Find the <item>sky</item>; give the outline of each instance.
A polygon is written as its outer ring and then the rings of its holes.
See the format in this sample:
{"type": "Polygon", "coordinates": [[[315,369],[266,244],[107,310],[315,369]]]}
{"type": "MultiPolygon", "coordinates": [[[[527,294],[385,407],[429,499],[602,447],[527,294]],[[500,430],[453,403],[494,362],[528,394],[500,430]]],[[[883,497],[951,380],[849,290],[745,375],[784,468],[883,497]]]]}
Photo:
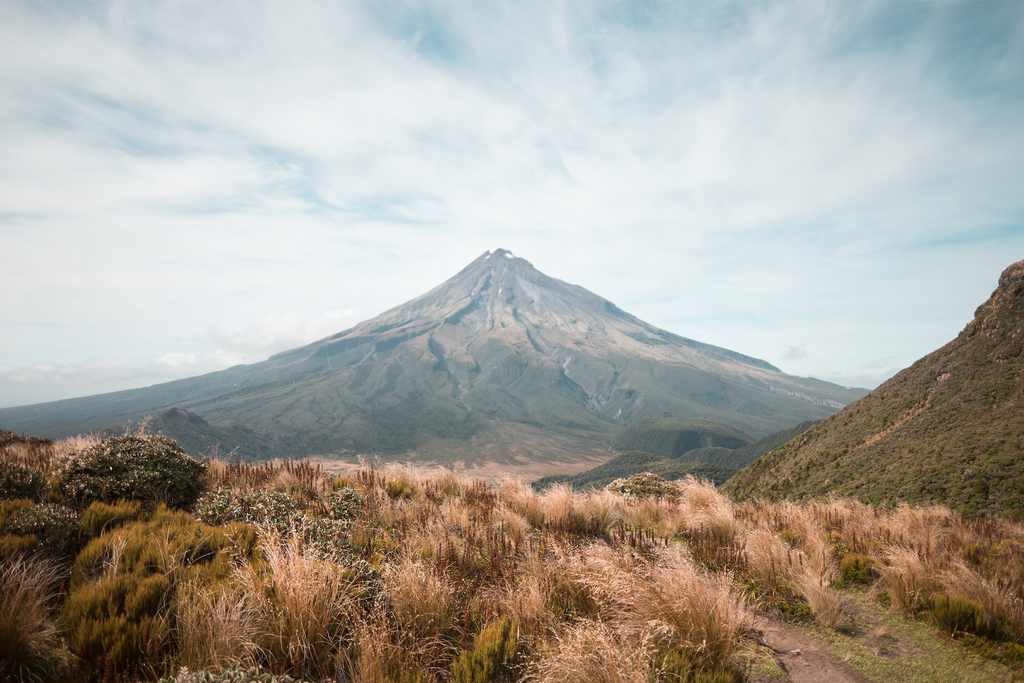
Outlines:
{"type": "Polygon", "coordinates": [[[508,248],[548,275],[585,287],[659,328],[767,360],[788,373],[870,388],[954,338],[996,286],[1001,270],[1024,257],[1024,2],[498,2],[0,1],[0,408],[148,385],[252,362],[338,332],[413,298],[446,280],[486,250],[508,248]]]}

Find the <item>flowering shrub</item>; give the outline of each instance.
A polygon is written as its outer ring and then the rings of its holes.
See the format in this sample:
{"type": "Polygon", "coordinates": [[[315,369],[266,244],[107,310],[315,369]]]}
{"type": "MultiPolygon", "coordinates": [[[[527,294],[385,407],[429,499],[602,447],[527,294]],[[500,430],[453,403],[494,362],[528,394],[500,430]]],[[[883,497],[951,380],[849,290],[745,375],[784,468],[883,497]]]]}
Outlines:
{"type": "Polygon", "coordinates": [[[219,526],[232,522],[248,523],[266,531],[275,531],[285,538],[297,535],[323,558],[362,571],[362,563],[356,556],[350,537],[355,517],[362,504],[362,498],[357,492],[347,489],[328,494],[314,513],[304,514],[298,501],[286,493],[272,490],[244,491],[219,488],[202,494],[193,509],[194,516],[203,523],[219,526]]]}
{"type": "Polygon", "coordinates": [[[161,501],[172,507],[190,507],[202,491],[201,475],[205,473],[207,465],[187,455],[174,440],[160,436],[140,436],[130,435],[105,439],[95,446],[73,454],[56,465],[55,471],[57,487],[67,500],[84,507],[96,500],[110,503],[119,500],[161,501]]]}
{"type": "Polygon", "coordinates": [[[268,490],[260,491],[240,491],[233,489],[218,488],[207,492],[198,499],[193,509],[193,513],[200,521],[217,527],[233,521],[248,523],[264,529],[275,529],[283,535],[288,535],[301,516],[300,504],[286,493],[268,490]]]}
{"type": "Polygon", "coordinates": [[[46,480],[42,473],[30,468],[15,464],[0,462],[0,500],[25,498],[34,500],[42,496],[46,486],[46,480]]]}
{"type": "Polygon", "coordinates": [[[356,491],[350,488],[343,488],[329,494],[324,497],[323,503],[329,516],[335,519],[354,519],[363,507],[363,497],[356,491]]]}
{"type": "Polygon", "coordinates": [[[681,494],[677,484],[663,479],[657,475],[647,472],[642,472],[623,479],[617,479],[606,486],[606,490],[632,497],[677,497],[681,494]]]}
{"type": "Polygon", "coordinates": [[[60,553],[77,550],[87,539],[80,526],[79,514],[73,509],[62,505],[52,504],[45,504],[26,507],[17,511],[12,517],[3,530],[6,534],[23,537],[33,535],[38,539],[40,545],[48,550],[60,553]]]}
{"type": "Polygon", "coordinates": [[[160,679],[160,683],[300,683],[302,682],[284,674],[273,675],[256,668],[247,670],[241,669],[236,666],[216,674],[205,672],[191,672],[186,668],[182,667],[177,676],[160,679]]]}

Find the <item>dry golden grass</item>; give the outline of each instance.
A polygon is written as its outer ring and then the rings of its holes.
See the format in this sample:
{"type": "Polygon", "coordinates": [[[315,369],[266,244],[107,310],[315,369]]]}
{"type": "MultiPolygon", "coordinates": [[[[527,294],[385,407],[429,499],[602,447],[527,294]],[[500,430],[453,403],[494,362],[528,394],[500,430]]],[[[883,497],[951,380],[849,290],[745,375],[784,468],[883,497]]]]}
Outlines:
{"type": "Polygon", "coordinates": [[[360,590],[339,566],[323,561],[303,547],[296,536],[284,543],[272,535],[263,542],[264,564],[244,564],[235,575],[248,609],[244,614],[251,619],[249,627],[256,633],[256,644],[273,665],[307,675],[326,677],[334,674],[334,658],[341,644],[350,638],[360,615],[358,601],[360,590]]]}
{"type": "Polygon", "coordinates": [[[29,681],[50,678],[52,668],[51,659],[58,646],[58,630],[51,618],[55,600],[62,576],[57,566],[43,559],[32,559],[22,557],[0,563],[0,679],[7,681],[29,681]]]}
{"type": "Polygon", "coordinates": [[[403,629],[419,639],[436,638],[454,639],[458,625],[458,613],[454,588],[445,576],[434,567],[408,558],[404,558],[388,567],[384,575],[384,590],[391,611],[403,629]]]}
{"type": "Polygon", "coordinates": [[[600,621],[583,621],[569,628],[557,637],[550,651],[532,663],[524,680],[534,683],[648,683],[655,679],[653,637],[649,635],[637,638],[632,634],[624,633],[600,621]]]}
{"type": "Polygon", "coordinates": [[[182,664],[193,670],[220,670],[236,665],[248,667],[256,663],[260,650],[256,643],[260,636],[259,621],[252,613],[244,592],[222,588],[211,588],[201,585],[186,586],[179,594],[176,607],[179,654],[182,664]]]}
{"type": "MultiPolygon", "coordinates": [[[[262,529],[262,556],[256,561],[239,560],[231,578],[215,585],[191,585],[190,558],[172,551],[171,537],[156,539],[153,563],[178,590],[172,605],[177,661],[194,670],[253,664],[312,678],[335,677],[338,663],[351,681],[450,681],[457,657],[474,648],[479,629],[502,618],[516,627],[518,680],[666,681],[734,672],[752,640],[752,610],[776,600],[806,603],[822,626],[836,628],[844,619],[839,562],[853,552],[875,561],[868,578],[876,595],[885,592],[895,608],[913,613],[931,609],[935,594],[959,596],[978,604],[988,630],[1007,640],[1024,641],[1024,526],[1003,520],[967,520],[942,508],[879,510],[848,499],[805,504],[754,502],[736,506],[707,482],[685,479],[670,496],[631,499],[610,491],[578,492],[560,485],[538,494],[522,481],[507,479],[492,487],[445,469],[430,475],[399,465],[357,471],[339,480],[312,464],[278,461],[258,465],[209,461],[208,484],[248,491],[277,490],[300,502],[300,522],[343,522],[330,517],[333,492],[351,488],[360,502],[340,526],[330,526],[330,540],[345,544],[345,553],[330,555],[262,529]]],[[[108,537],[107,552],[96,559],[95,574],[113,580],[128,531],[127,525],[108,537]]]]}

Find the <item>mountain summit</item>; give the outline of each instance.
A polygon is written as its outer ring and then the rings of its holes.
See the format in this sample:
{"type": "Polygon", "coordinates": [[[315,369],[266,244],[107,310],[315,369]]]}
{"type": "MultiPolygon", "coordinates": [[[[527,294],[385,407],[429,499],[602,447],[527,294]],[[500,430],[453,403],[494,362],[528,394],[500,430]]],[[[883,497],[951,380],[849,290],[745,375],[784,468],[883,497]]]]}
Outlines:
{"type": "Polygon", "coordinates": [[[239,425],[261,434],[282,455],[409,452],[439,440],[482,440],[500,424],[520,424],[545,433],[610,434],[622,425],[644,417],[711,418],[731,425],[757,438],[809,419],[820,419],[867,392],[787,375],[765,361],[659,330],[581,287],[549,277],[509,251],[485,252],[452,278],[419,297],[338,334],[258,363],[148,388],[0,411],[0,425],[32,433],[61,436],[162,412],[176,406],[198,414],[212,424],[239,425]]]}

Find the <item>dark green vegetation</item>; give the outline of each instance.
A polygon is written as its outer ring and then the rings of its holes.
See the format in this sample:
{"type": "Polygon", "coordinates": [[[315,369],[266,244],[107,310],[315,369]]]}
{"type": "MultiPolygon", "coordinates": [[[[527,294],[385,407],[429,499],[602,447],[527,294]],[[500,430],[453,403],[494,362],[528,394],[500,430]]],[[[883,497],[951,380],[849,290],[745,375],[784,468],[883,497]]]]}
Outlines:
{"type": "Polygon", "coordinates": [[[617,451],[642,451],[672,459],[681,459],[688,451],[710,448],[736,449],[750,444],[753,440],[750,436],[726,424],[706,419],[647,418],[633,423],[621,430],[612,441],[612,448],[617,451]]]}
{"type": "Polygon", "coordinates": [[[594,488],[603,488],[616,479],[626,478],[642,472],[649,472],[667,480],[677,480],[688,476],[711,481],[719,486],[735,473],[735,469],[713,464],[698,462],[682,462],[640,451],[630,451],[618,455],[606,463],[590,470],[576,475],[554,475],[541,478],[534,482],[533,486],[542,490],[556,483],[567,484],[578,490],[594,488]]]}
{"type": "MultiPolygon", "coordinates": [[[[194,456],[217,455],[228,458],[232,453],[244,454],[246,459],[255,459],[262,460],[271,459],[274,455],[268,442],[251,430],[241,427],[218,427],[211,425],[196,414],[177,408],[172,408],[150,420],[147,424],[147,432],[168,437],[177,442],[183,450],[194,456]]],[[[119,425],[99,430],[98,435],[102,438],[123,434],[131,425],[119,425]]]]}
{"type": "Polygon", "coordinates": [[[708,420],[678,420],[667,418],[654,418],[640,421],[622,430],[613,442],[616,449],[634,445],[656,449],[660,454],[636,450],[619,454],[611,460],[593,469],[574,475],[551,475],[536,480],[532,485],[542,489],[556,483],[563,483],[581,489],[604,487],[613,480],[644,472],[650,472],[668,480],[676,480],[689,476],[709,480],[719,487],[737,472],[737,468],[746,466],[762,455],[802,433],[816,423],[808,421],[793,428],[774,433],[751,444],[749,437],[726,425],[708,420]],[[733,448],[710,444],[723,444],[747,443],[743,447],[733,448]],[[671,453],[676,455],[666,457],[663,453],[671,453]]]}
{"type": "Polygon", "coordinates": [[[940,503],[969,514],[997,514],[1020,516],[1024,507],[1024,261],[1006,268],[992,297],[978,308],[974,318],[956,339],[895,376],[866,397],[821,422],[818,426],[774,451],[734,476],[724,489],[739,498],[764,496],[772,500],[818,498],[831,494],[852,497],[875,504],[940,503]]]}
{"type": "Polygon", "coordinates": [[[95,501],[137,500],[149,503],[163,502],[175,507],[187,507],[193,504],[201,492],[200,476],[206,471],[206,465],[187,455],[174,440],[162,436],[123,435],[109,438],[58,463],[53,470],[56,490],[65,501],[84,507],[95,501]]]}
{"type": "MultiPolygon", "coordinates": [[[[518,423],[561,435],[580,431],[604,437],[635,421],[662,416],[716,420],[758,438],[806,420],[822,419],[866,392],[787,375],[763,361],[657,329],[584,289],[543,275],[526,262],[501,250],[484,255],[431,292],[342,333],[256,364],[136,390],[0,410],[0,424],[9,428],[61,438],[156,415],[163,434],[180,440],[187,452],[201,456],[217,443],[222,454],[236,449],[240,459],[318,455],[405,454],[440,440],[463,441],[495,433],[494,424],[518,423]]],[[[511,457],[528,458],[529,454],[511,452],[511,457]]]]}

